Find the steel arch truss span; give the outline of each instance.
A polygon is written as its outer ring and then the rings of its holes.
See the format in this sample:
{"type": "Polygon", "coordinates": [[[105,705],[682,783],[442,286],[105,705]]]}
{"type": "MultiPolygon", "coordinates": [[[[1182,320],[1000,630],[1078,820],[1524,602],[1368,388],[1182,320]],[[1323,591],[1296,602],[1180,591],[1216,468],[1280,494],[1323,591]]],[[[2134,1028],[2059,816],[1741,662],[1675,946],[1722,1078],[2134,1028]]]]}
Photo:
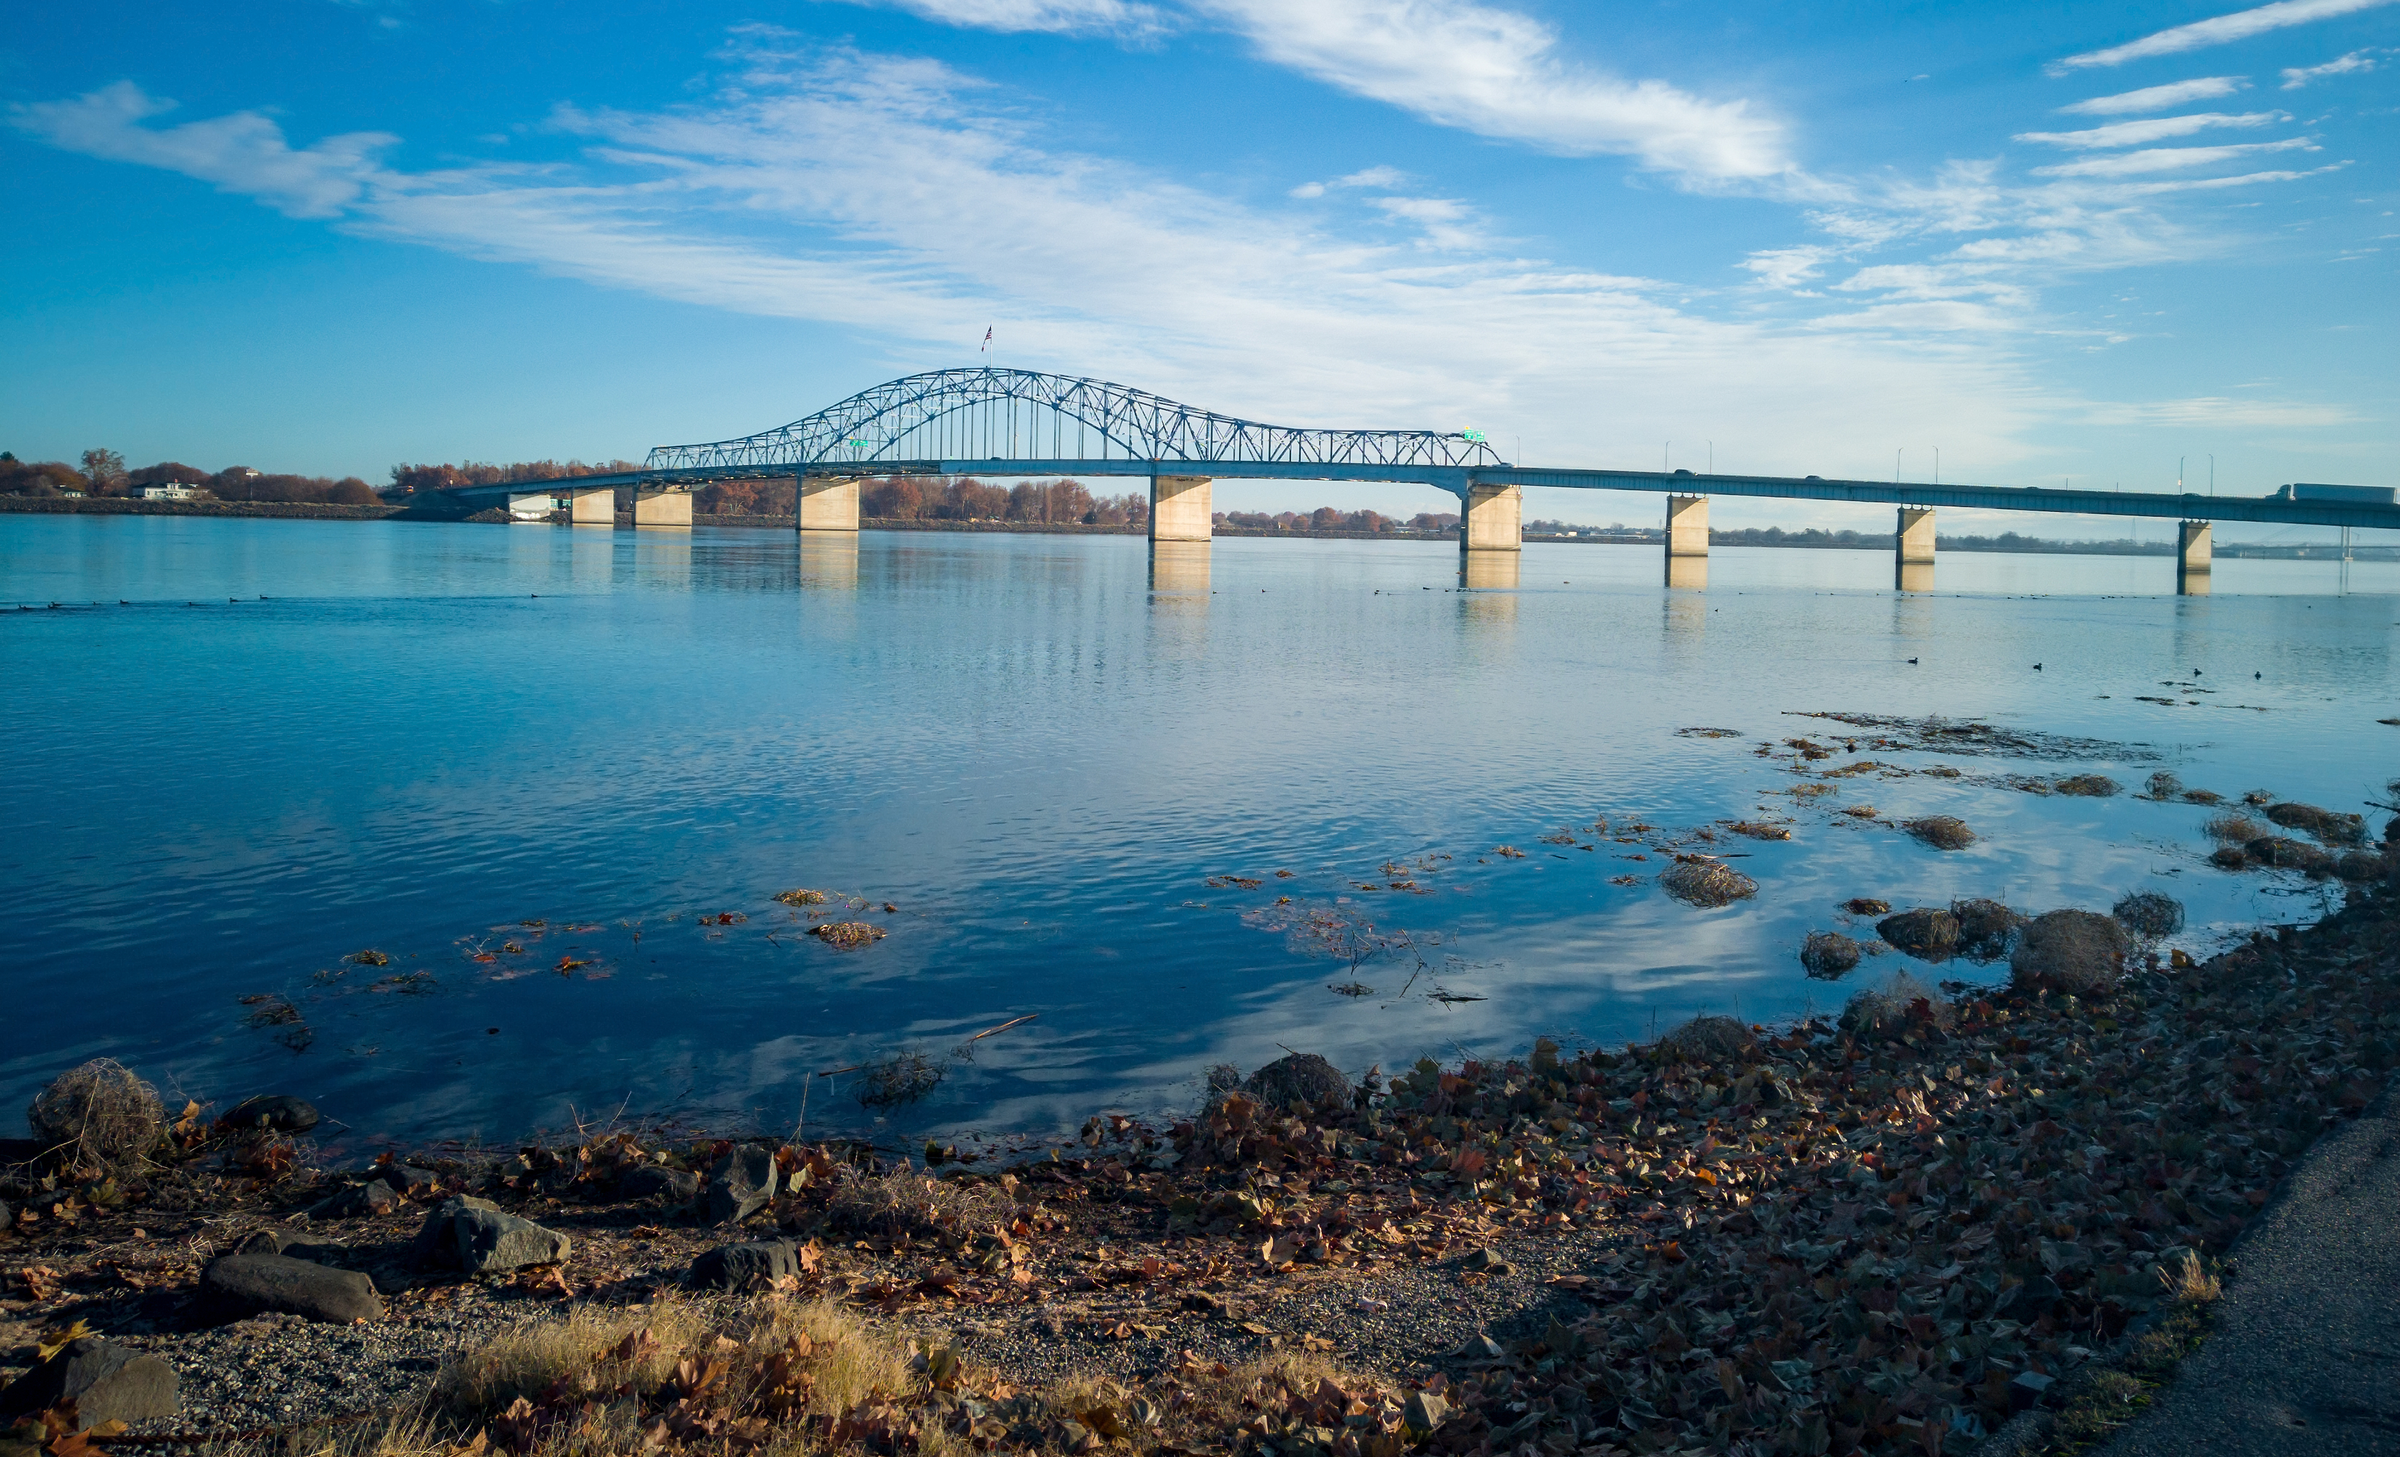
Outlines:
{"type": "Polygon", "coordinates": [[[1202,410],[1125,386],[1088,378],[1000,368],[973,368],[922,373],[885,383],[777,430],[731,440],[655,448],[646,462],[649,470],[816,472],[853,465],[866,469],[977,461],[1210,465],[1318,467],[1444,473],[1504,465],[1485,442],[1460,432],[1308,429],[1268,425],[1202,410]]]}

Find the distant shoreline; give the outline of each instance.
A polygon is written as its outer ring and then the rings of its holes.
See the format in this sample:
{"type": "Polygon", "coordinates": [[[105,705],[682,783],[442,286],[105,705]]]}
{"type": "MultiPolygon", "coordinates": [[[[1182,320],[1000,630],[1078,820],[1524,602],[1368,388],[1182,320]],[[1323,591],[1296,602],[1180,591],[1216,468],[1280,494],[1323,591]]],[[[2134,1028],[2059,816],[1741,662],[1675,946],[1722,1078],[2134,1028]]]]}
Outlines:
{"type": "MultiPolygon", "coordinates": [[[[41,514],[150,515],[258,519],[393,520],[423,521],[453,519],[414,514],[400,505],[353,506],[319,503],[138,500],[133,498],[0,496],[0,513],[41,514]]],[[[1144,526],[983,520],[865,518],[861,529],[924,532],[1144,536],[1144,526]]],[[[2168,557],[2176,554],[2172,543],[2078,542],[2025,538],[2008,547],[1972,537],[1965,541],[1943,538],[1936,546],[1943,553],[2168,557]]],[[[1456,541],[1457,532],[1268,529],[1218,524],[1214,536],[1238,538],[1293,538],[1375,541],[1456,541]]],[[[1891,550],[1891,540],[1744,540],[1747,531],[1712,535],[1712,546],[1818,550],[1891,550]]],[[[2335,548],[2326,543],[2290,546],[2220,543],[2214,551],[2217,558],[2336,561],[2335,548]]],[[[1658,536],[1595,530],[1584,535],[1524,534],[1527,543],[1659,547],[1658,536]]],[[[692,525],[731,528],[793,530],[789,517],[748,515],[697,515],[692,525]]],[[[2354,546],[2354,562],[2400,561],[2400,546],[2354,546]]],[[[630,515],[620,512],[616,524],[630,527],[630,515]]],[[[495,522],[481,512],[478,524],[529,524],[495,522]]]]}

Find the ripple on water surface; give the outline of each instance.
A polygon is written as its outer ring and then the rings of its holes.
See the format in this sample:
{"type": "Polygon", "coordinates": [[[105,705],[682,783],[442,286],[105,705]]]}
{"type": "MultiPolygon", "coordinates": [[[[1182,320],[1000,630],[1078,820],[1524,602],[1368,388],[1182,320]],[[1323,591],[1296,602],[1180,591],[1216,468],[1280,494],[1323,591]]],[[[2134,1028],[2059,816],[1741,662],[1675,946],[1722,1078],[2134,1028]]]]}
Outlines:
{"type": "MultiPolygon", "coordinates": [[[[111,604],[0,619],[16,693],[5,697],[7,866],[24,908],[0,930],[15,1025],[0,1071],[19,1101],[67,1062],[106,1053],[198,1095],[299,1091],[354,1127],[415,1137],[557,1125],[575,1108],[787,1123],[812,1085],[811,1124],[907,1132],[1051,1124],[1188,1103],[1205,1067],[1321,1050],[1346,1068],[1637,1037],[1705,1010],[1761,1019],[1832,1007],[1850,987],[1808,979],[1797,952],[1811,930],[1874,937],[1846,900],[2106,907],[2131,890],[2164,890],[2187,906],[2186,943],[2311,912],[2326,890],[2289,872],[2224,873],[2206,864],[2208,806],[2136,795],[2154,771],[2232,798],[2253,789],[2354,812],[2394,773],[2392,624],[2389,570],[2357,565],[2345,598],[2319,564],[2221,561],[2215,597],[2172,598],[2161,559],[1945,557],[1940,594],[1893,595],[1883,554],[1720,549],[1705,591],[1664,589],[1649,549],[1529,546],[1517,591],[1460,592],[1448,545],[1227,539],[1156,592],[1140,539],[866,533],[853,552],[761,532],[0,517],[1,597],[111,604]],[[944,1075],[921,1103],[870,1109],[820,1072],[913,1049],[944,1075]],[[1676,854],[1713,856],[1757,893],[1696,906],[1661,890],[1676,854]],[[1941,851],[1900,827],[1933,815],[1965,821],[1973,843],[1941,851]],[[853,950],[808,933],[811,915],[885,930],[853,950]],[[1928,717],[1981,720],[2022,737],[1928,734],[1928,717]],[[2123,786],[2113,797],[2055,791],[2087,773],[2123,786]],[[773,896],[800,887],[856,897],[794,907],[773,896]]],[[[1998,968],[1952,961],[1939,974],[1984,979],[1998,968]]],[[[1853,983],[1906,960],[1867,957],[1853,983]]]]}

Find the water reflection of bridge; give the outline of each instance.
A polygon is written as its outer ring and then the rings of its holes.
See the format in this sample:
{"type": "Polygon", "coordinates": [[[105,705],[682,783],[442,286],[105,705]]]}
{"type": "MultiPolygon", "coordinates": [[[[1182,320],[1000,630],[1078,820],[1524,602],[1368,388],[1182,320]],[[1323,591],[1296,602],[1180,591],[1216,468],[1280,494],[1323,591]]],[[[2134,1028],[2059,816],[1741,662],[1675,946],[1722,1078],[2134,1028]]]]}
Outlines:
{"type": "Polygon", "coordinates": [[[1294,428],[1240,420],[1104,381],[1010,369],[976,368],[917,374],[878,386],[782,428],[736,439],[654,449],[640,472],[462,489],[450,493],[477,505],[505,502],[515,514],[544,517],[563,507],[574,523],[613,524],[618,491],[631,493],[636,526],[689,526],[693,489],[722,481],[791,480],[795,488],[795,527],[804,535],[858,532],[861,481],[892,476],[1134,476],[1149,481],[1154,580],[1206,586],[1214,480],[1236,478],[1416,483],[1448,491],[1461,500],[1461,581],[1471,587],[1516,585],[1523,487],[1653,491],[1665,493],[1665,569],[1670,585],[1705,585],[1709,504],[1715,495],[1896,505],[1895,586],[1912,591],[1931,588],[1938,507],[2179,520],[2178,591],[2208,591],[2215,520],[2400,529],[2400,505],[2359,501],[2264,498],[1570,468],[1524,468],[1504,461],[1474,432],[1294,428]]]}

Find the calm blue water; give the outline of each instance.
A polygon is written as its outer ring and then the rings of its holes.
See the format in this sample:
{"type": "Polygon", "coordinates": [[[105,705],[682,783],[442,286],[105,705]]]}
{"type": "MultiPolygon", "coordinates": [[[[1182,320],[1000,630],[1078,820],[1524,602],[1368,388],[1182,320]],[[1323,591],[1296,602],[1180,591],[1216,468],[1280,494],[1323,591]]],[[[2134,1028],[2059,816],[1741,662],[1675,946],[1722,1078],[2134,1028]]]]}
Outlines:
{"type": "Polygon", "coordinates": [[[2238,925],[2311,913],[2319,889],[2205,866],[2200,807],[2029,796],[1973,776],[2101,769],[2134,787],[2155,767],[2229,794],[2255,788],[2353,810],[2400,769],[2393,567],[2359,564],[2339,597],[2331,564],[2221,561],[2213,598],[2172,598],[2164,559],[1945,556],[1937,594],[1894,596],[1884,554],[1719,549],[1706,592],[1663,590],[1652,549],[1534,545],[1517,592],[1457,593],[1455,549],[1433,544],[1220,540],[1205,591],[1152,592],[1140,539],[867,533],[852,554],[805,550],[784,532],[0,516],[0,602],[108,604],[0,614],[3,862],[16,913],[0,920],[1,1104],[86,1056],[115,1055],[178,1093],[299,1092],[362,1135],[499,1137],[611,1112],[790,1125],[809,1083],[811,1127],[876,1128],[834,1069],[917,1048],[949,1075],[880,1132],[1056,1127],[1096,1110],[1187,1106],[1204,1067],[1320,1050],[1347,1067],[1622,1040],[1707,1009],[1760,1019],[1838,1004],[1846,988],[1806,980],[1793,953],[1854,894],[1908,903],[1990,894],[2035,911],[2162,887],[2190,906],[2193,945],[2238,925]],[[1805,710],[1954,715],[2145,746],[2159,756],[2044,762],[1875,753],[1885,763],[1958,765],[1970,778],[1854,779],[1815,809],[1776,794],[1796,779],[1754,744],[1829,728],[1805,710]],[[1600,814],[1679,831],[1765,808],[1794,822],[1790,843],[1724,841],[1763,888],[1754,900],[1706,912],[1667,899],[1642,846],[1541,843],[1600,814]],[[1420,943],[1362,965],[1356,999],[1327,990],[1352,974],[1243,919],[1281,896],[1353,906],[1420,943]],[[889,938],[847,955],[810,939],[773,894],[798,886],[866,895],[889,938]],[[1952,855],[1829,811],[1863,799],[1890,816],[1957,813],[1984,838],[1952,855]],[[1416,894],[1356,889],[1385,863],[1439,855],[1416,894]],[[258,1026],[248,997],[282,997],[301,1023],[258,1026]],[[1039,1018],[949,1057],[963,1037],[1030,1012],[1039,1018]],[[1694,724],[1742,730],[1740,740],[1677,737],[1694,724]]]}

